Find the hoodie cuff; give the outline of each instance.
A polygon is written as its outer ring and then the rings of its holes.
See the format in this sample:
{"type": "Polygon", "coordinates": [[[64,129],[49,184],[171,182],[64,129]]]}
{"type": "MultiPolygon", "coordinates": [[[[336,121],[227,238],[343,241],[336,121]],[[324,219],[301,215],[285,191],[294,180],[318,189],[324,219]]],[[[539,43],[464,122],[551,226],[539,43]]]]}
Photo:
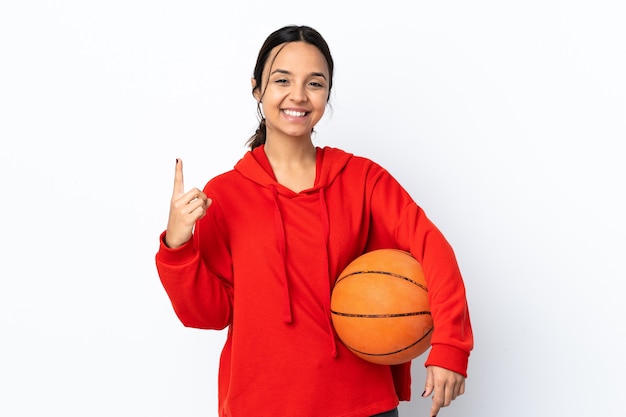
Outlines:
{"type": "Polygon", "coordinates": [[[450,370],[462,375],[467,378],[467,370],[469,355],[464,351],[458,348],[448,345],[436,344],[432,346],[425,364],[426,367],[431,366],[436,366],[450,370]]]}
{"type": "Polygon", "coordinates": [[[165,233],[167,232],[163,231],[159,238],[160,243],[158,252],[157,253],[157,259],[164,264],[175,266],[187,264],[197,255],[191,239],[180,247],[173,249],[168,247],[165,243],[165,233]]]}

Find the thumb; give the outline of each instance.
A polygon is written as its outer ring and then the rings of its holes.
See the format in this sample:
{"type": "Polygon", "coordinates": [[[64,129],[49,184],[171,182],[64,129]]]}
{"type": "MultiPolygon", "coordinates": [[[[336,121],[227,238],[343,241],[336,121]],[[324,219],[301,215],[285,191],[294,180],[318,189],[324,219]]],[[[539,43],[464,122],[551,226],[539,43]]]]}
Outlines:
{"type": "Polygon", "coordinates": [[[178,158],[176,159],[175,176],[174,181],[173,196],[176,197],[181,196],[184,192],[183,166],[182,159],[178,158]]]}

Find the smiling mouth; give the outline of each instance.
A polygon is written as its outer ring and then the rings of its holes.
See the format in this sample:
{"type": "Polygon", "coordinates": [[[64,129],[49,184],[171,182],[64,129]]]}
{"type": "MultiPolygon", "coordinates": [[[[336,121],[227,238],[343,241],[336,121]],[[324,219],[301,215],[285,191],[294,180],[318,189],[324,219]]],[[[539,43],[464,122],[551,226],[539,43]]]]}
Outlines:
{"type": "Polygon", "coordinates": [[[291,117],[303,117],[307,115],[308,113],[308,112],[289,110],[283,110],[283,112],[287,115],[291,117]]]}

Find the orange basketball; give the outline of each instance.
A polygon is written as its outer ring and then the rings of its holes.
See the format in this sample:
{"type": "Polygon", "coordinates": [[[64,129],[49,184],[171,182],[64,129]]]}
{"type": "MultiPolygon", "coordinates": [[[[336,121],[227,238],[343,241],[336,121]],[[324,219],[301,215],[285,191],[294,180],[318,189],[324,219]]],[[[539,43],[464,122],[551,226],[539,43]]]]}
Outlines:
{"type": "Polygon", "coordinates": [[[339,276],[332,291],[330,304],[332,321],[339,338],[356,355],[370,362],[389,365],[404,363],[419,356],[429,348],[433,325],[428,299],[428,291],[421,265],[409,252],[393,249],[380,249],[363,254],[350,263],[339,276]]]}

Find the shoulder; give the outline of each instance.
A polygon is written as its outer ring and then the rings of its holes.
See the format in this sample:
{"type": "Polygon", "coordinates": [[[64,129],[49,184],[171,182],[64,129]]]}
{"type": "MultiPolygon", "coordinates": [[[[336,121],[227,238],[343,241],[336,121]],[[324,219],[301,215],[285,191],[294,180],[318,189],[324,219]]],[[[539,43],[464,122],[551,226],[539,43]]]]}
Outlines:
{"type": "Polygon", "coordinates": [[[339,148],[327,146],[323,148],[324,153],[324,157],[333,160],[341,160],[345,161],[347,167],[353,168],[385,170],[382,166],[375,161],[367,157],[360,155],[348,152],[339,148]]]}
{"type": "Polygon", "coordinates": [[[221,173],[211,178],[205,185],[205,190],[216,190],[231,189],[239,185],[243,178],[240,167],[244,166],[249,166],[254,163],[254,158],[251,151],[247,151],[235,165],[229,170],[221,173]]]}
{"type": "Polygon", "coordinates": [[[241,176],[236,170],[232,169],[222,173],[215,176],[208,181],[205,186],[205,190],[214,190],[221,189],[225,187],[229,188],[236,184],[241,178],[241,176]]]}

